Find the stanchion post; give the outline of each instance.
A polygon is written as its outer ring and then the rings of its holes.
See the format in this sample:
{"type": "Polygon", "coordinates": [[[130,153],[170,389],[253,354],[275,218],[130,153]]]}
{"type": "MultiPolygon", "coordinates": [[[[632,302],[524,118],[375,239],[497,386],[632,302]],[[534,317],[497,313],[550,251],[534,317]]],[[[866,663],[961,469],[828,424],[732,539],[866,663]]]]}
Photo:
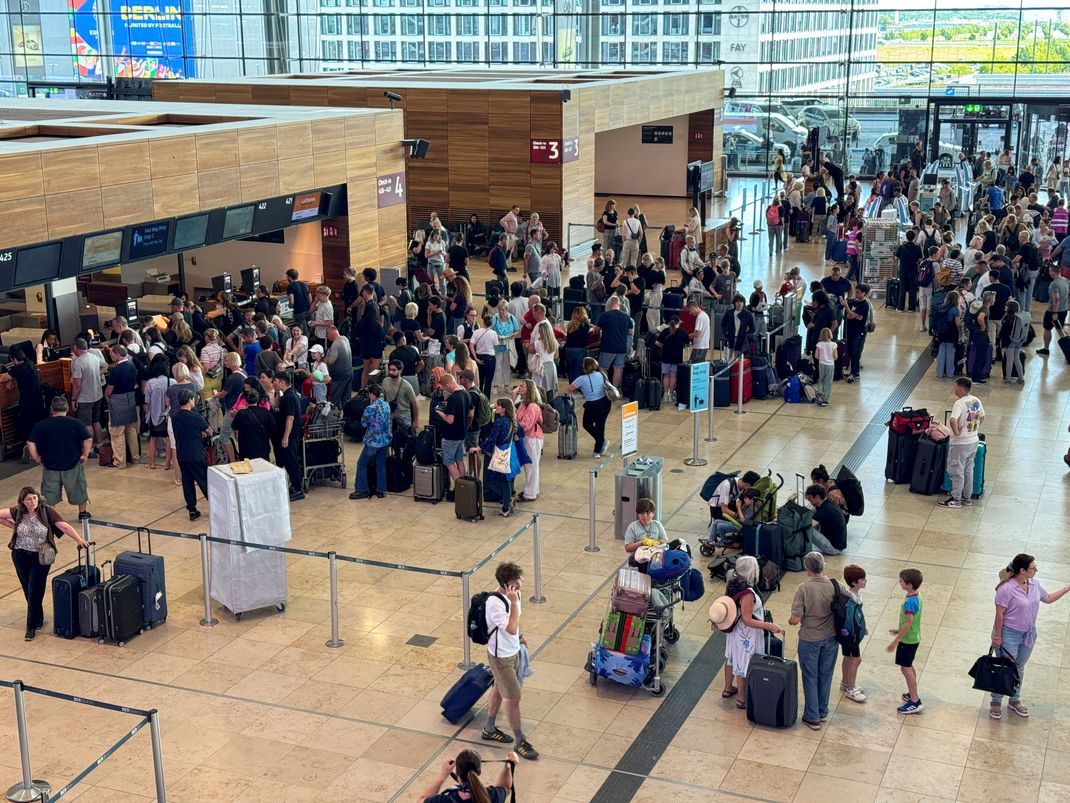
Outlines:
{"type": "Polygon", "coordinates": [[[741,352],[738,359],[737,406],[736,414],[744,414],[745,410],[743,409],[744,399],[744,394],[743,390],[744,386],[744,362],[745,358],[743,353],[741,352]]]}
{"type": "Polygon", "coordinates": [[[700,427],[699,422],[700,412],[696,412],[692,414],[693,422],[693,449],[692,456],[683,461],[685,465],[692,466],[702,466],[707,465],[708,461],[706,459],[699,456],[699,431],[700,427]]]}
{"type": "Polygon", "coordinates": [[[331,631],[331,637],[324,645],[330,648],[339,648],[344,646],[344,641],[339,638],[339,610],[337,580],[337,554],[333,550],[328,552],[331,631]]]}
{"type": "Polygon", "coordinates": [[[583,550],[589,553],[595,553],[601,551],[596,542],[596,481],[598,474],[597,468],[589,470],[588,484],[589,506],[589,545],[583,550]]]}
{"type": "Polygon", "coordinates": [[[204,617],[199,623],[205,627],[212,627],[219,623],[212,615],[210,588],[210,580],[209,557],[208,543],[206,533],[199,534],[202,577],[204,612],[204,617]]]}
{"type": "Polygon", "coordinates": [[[532,522],[534,549],[534,595],[528,600],[532,603],[537,604],[545,603],[546,599],[542,593],[541,550],[541,540],[539,520],[539,514],[535,512],[532,516],[532,522]]]}
{"type": "Polygon", "coordinates": [[[715,378],[711,372],[710,379],[710,386],[708,392],[709,403],[707,409],[708,429],[706,440],[707,444],[718,441],[714,434],[714,415],[713,411],[715,406],[713,402],[714,396],[714,386],[715,378]]]}
{"type": "Polygon", "coordinates": [[[470,638],[468,633],[467,624],[471,601],[470,586],[470,572],[466,571],[461,575],[462,587],[462,633],[463,659],[457,666],[466,671],[472,667],[470,638]]]}
{"type": "Polygon", "coordinates": [[[28,803],[46,798],[51,789],[50,785],[45,781],[32,779],[30,763],[28,733],[26,719],[23,683],[20,679],[13,682],[21,766],[22,782],[9,788],[6,795],[7,800],[17,803],[28,803]]]}
{"type": "Polygon", "coordinates": [[[87,519],[81,521],[82,527],[82,535],[83,539],[87,542],[91,541],[91,528],[89,520],[87,519]]]}
{"type": "Polygon", "coordinates": [[[153,758],[153,765],[157,799],[157,803],[166,803],[166,791],[163,764],[162,748],[159,724],[159,716],[157,710],[153,709],[149,714],[150,733],[153,758]]]}

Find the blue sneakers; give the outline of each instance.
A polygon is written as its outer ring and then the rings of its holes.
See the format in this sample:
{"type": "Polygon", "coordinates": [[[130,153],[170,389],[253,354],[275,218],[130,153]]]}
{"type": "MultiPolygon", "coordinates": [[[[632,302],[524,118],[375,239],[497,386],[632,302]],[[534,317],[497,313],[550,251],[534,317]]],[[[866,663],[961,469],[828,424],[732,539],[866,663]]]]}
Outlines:
{"type": "Polygon", "coordinates": [[[897,713],[904,715],[918,714],[924,710],[924,706],[921,700],[915,701],[907,699],[902,705],[897,708],[897,713]]]}

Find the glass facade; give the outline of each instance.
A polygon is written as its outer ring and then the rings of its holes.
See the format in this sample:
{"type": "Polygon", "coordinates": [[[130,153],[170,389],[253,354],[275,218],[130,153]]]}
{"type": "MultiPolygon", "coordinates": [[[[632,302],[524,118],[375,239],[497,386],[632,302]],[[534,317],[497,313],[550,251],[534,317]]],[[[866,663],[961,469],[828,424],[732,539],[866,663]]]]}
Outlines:
{"type": "Polygon", "coordinates": [[[541,66],[552,68],[721,66],[734,96],[725,101],[725,145],[731,171],[765,171],[777,153],[792,161],[809,128],[820,128],[823,144],[854,173],[889,165],[914,137],[924,137],[931,151],[1009,143],[1024,149],[1041,140],[1066,143],[1065,82],[1070,69],[1070,9],[1067,4],[1034,0],[879,0],[612,0],[230,0],[150,0],[129,7],[118,0],[21,0],[4,4],[0,16],[0,95],[71,94],[115,76],[224,78],[277,73],[316,73],[392,65],[427,66],[458,64],[541,66]],[[966,99],[1006,101],[1006,119],[966,122],[948,119],[936,129],[938,99],[954,106],[966,99]]]}

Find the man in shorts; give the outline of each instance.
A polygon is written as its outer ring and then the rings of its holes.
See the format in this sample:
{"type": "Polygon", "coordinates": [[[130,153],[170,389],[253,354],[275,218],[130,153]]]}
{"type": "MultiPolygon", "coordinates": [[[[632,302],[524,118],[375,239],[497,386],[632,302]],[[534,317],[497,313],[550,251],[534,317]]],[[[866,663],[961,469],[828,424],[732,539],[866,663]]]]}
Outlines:
{"type": "Polygon", "coordinates": [[[93,439],[87,427],[76,418],[68,416],[68,402],[64,396],[56,396],[51,403],[51,415],[35,425],[26,443],[32,459],[43,466],[41,492],[45,503],[53,507],[61,501],[62,492],[66,490],[67,502],[78,507],[80,520],[88,519],[90,515],[86,508],[88,500],[87,484],[84,466],[88,459],[93,445],[93,439]]]}
{"type": "Polygon", "coordinates": [[[1052,280],[1049,289],[1049,305],[1043,316],[1043,335],[1044,347],[1035,351],[1039,355],[1048,355],[1053,329],[1058,328],[1061,334],[1066,321],[1068,306],[1068,295],[1070,295],[1070,282],[1062,276],[1058,265],[1052,264],[1049,268],[1049,274],[1052,280]]]}
{"type": "Polygon", "coordinates": [[[95,448],[103,443],[103,433],[101,425],[101,414],[103,403],[103,378],[104,358],[98,349],[90,349],[86,339],[76,338],[73,345],[73,359],[71,365],[71,396],[76,417],[87,429],[91,429],[95,448]]]}
{"type": "Polygon", "coordinates": [[[621,310],[621,304],[619,296],[613,296],[608,299],[606,311],[599,317],[599,326],[601,330],[601,348],[599,356],[600,369],[607,372],[613,384],[620,388],[624,366],[631,342],[634,326],[633,319],[621,310]]]}
{"type": "Polygon", "coordinates": [[[526,646],[526,641],[520,633],[519,618],[521,611],[520,594],[523,570],[516,563],[504,562],[497,567],[494,575],[500,587],[486,599],[487,632],[490,636],[487,646],[489,664],[494,681],[487,710],[487,721],[481,735],[482,739],[506,744],[515,742],[517,754],[526,759],[538,759],[539,753],[526,739],[522,729],[520,710],[521,686],[519,678],[521,645],[526,646]],[[505,733],[496,726],[496,718],[503,701],[512,736],[505,733]]]}
{"type": "MultiPolygon", "coordinates": [[[[444,406],[434,407],[435,424],[439,427],[442,437],[442,462],[446,467],[451,478],[455,481],[466,474],[466,449],[465,440],[472,420],[473,412],[468,392],[458,385],[455,377],[451,374],[443,374],[439,384],[447,395],[444,406]]],[[[452,493],[448,491],[447,498],[452,500],[452,493]]]]}

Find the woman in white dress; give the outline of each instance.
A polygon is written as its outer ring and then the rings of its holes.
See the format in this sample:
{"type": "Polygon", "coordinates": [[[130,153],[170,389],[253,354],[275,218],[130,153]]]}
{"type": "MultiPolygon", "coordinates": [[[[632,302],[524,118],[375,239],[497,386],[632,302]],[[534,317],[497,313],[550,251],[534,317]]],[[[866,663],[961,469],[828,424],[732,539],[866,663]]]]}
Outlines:
{"type": "Polygon", "coordinates": [[[736,706],[741,709],[745,708],[746,677],[751,657],[756,654],[765,654],[765,633],[782,634],[783,630],[778,624],[764,621],[764,608],[760,597],[755,589],[759,574],[758,562],[752,555],[738,558],[735,569],[736,575],[733,583],[728,590],[738,605],[739,615],[733,629],[726,634],[725,659],[725,687],[721,697],[730,697],[738,692],[736,706]]]}

